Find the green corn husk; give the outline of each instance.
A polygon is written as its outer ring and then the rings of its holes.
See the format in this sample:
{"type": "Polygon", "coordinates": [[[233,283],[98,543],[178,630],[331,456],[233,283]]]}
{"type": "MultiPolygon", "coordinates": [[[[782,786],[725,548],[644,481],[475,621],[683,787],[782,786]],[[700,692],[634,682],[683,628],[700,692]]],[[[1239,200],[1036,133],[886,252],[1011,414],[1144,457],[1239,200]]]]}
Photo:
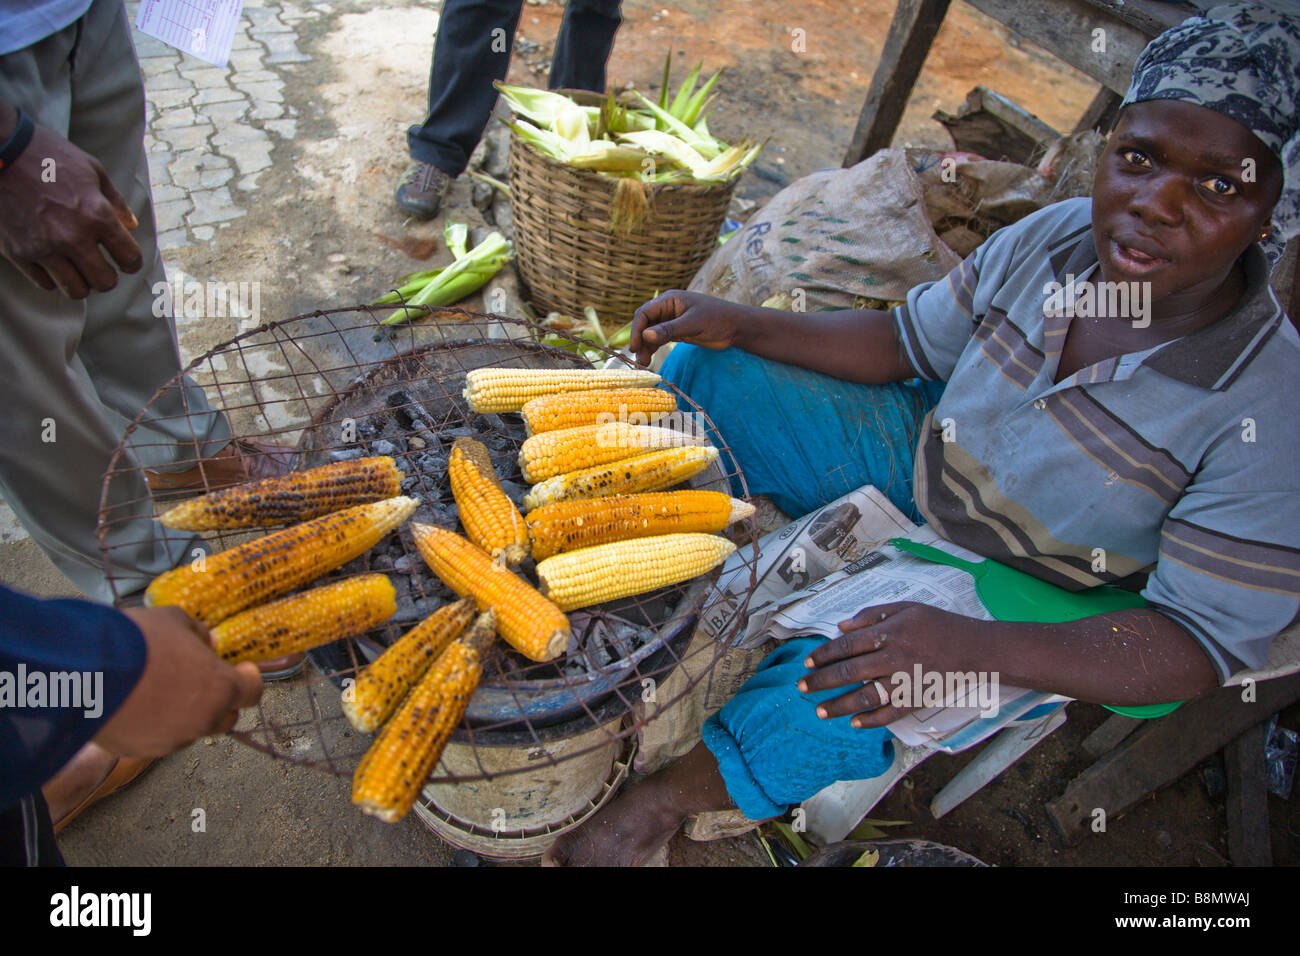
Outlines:
{"type": "Polygon", "coordinates": [[[608,172],[638,172],[644,169],[648,161],[653,162],[645,150],[626,147],[606,140],[595,140],[590,143],[587,152],[569,157],[569,165],[577,168],[608,172]]]}
{"type": "Polygon", "coordinates": [[[676,118],[681,120],[691,98],[702,69],[702,62],[699,62],[693,69],[679,88],[666,110],[676,118]]]}
{"type": "Polygon", "coordinates": [[[444,240],[447,247],[457,261],[467,256],[468,228],[466,224],[449,221],[445,224],[444,233],[444,240]]]}
{"type": "Polygon", "coordinates": [[[702,114],[712,101],[712,92],[722,74],[720,69],[689,99],[684,110],[677,115],[680,120],[689,126],[695,127],[702,114]]]}
{"type": "MultiPolygon", "coordinates": [[[[451,305],[478,290],[497,274],[512,256],[512,246],[500,233],[494,231],[473,249],[466,251],[406,300],[406,305],[436,307],[451,305]]],[[[401,308],[383,320],[382,325],[397,325],[425,313],[421,310],[401,308]]],[[[447,230],[449,248],[453,248],[451,238],[454,224],[448,223],[447,230]]]]}
{"type": "Polygon", "coordinates": [[[678,137],[663,131],[652,130],[621,134],[620,139],[625,142],[629,142],[642,149],[666,157],[673,162],[688,169],[694,174],[708,165],[708,161],[698,152],[678,137]]]}
{"type": "Polygon", "coordinates": [[[663,121],[666,126],[666,131],[676,136],[700,154],[706,160],[715,158],[722,150],[720,144],[712,138],[703,136],[667,111],[660,108],[637,91],[638,98],[654,116],[663,121]]]}

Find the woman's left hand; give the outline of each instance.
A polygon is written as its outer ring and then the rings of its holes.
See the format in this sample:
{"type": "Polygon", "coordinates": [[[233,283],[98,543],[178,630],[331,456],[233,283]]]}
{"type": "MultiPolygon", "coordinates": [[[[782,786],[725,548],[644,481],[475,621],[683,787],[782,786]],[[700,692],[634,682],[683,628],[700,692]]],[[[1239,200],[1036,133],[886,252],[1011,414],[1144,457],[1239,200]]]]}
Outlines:
{"type": "Polygon", "coordinates": [[[914,667],[919,664],[923,673],[945,673],[950,670],[969,670],[958,665],[970,656],[966,652],[976,628],[986,623],[916,602],[896,602],[863,609],[856,616],[839,624],[843,636],[820,645],[811,653],[805,664],[815,670],[799,683],[800,691],[812,692],[850,685],[855,689],[818,705],[818,716],[828,719],[854,713],[853,726],[863,728],[881,727],[922,706],[915,698],[921,690],[914,687],[909,701],[894,693],[894,674],[907,674],[907,686],[911,686],[914,667]]]}

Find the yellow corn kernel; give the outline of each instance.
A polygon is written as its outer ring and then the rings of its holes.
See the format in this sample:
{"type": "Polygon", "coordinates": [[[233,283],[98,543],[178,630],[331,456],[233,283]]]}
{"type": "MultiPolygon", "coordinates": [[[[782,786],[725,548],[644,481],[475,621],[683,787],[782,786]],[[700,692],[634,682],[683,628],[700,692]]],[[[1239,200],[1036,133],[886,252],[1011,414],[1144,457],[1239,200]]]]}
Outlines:
{"type": "Polygon", "coordinates": [[[211,630],[217,655],[229,663],[267,660],[303,651],[362,633],[380,625],[396,612],[395,589],[384,574],[365,574],[246,610],[223,621],[211,630]]]}
{"type": "Polygon", "coordinates": [[[487,554],[460,535],[431,525],[412,523],[411,530],[418,549],[428,565],[443,582],[460,596],[473,595],[482,611],[490,607],[497,612],[498,629],[502,637],[521,653],[536,662],[551,660],[566,651],[570,631],[568,619],[557,607],[511,571],[495,563],[487,554]]]}
{"type": "Polygon", "coordinates": [[[597,424],[603,421],[624,421],[630,424],[655,424],[657,417],[674,412],[677,406],[675,396],[667,390],[654,388],[628,388],[559,393],[532,399],[523,406],[521,412],[529,436],[560,429],[597,424]]]}
{"type": "Polygon", "coordinates": [[[473,412],[482,413],[516,412],[529,400],[553,393],[596,389],[653,387],[661,381],[657,373],[634,369],[597,370],[593,369],[565,369],[482,368],[471,370],[467,375],[464,396],[473,412]]]}
{"type": "Polygon", "coordinates": [[[267,526],[291,521],[299,522],[354,506],[398,496],[404,476],[391,457],[379,456],[329,464],[321,467],[254,482],[213,492],[177,505],[159,517],[160,523],[169,528],[192,531],[219,530],[267,526]]]}
{"type": "Polygon", "coordinates": [[[699,533],[662,535],[598,545],[547,558],[536,565],[543,593],[565,611],[651,591],[699,576],[726,560],[736,549],[732,542],[719,536],[699,533]]]}
{"type": "Polygon", "coordinates": [[[753,506],[720,492],[700,490],[679,491],[613,496],[553,503],[529,512],[526,518],[532,542],[532,557],[538,561],[559,553],[610,542],[670,533],[701,532],[710,533],[720,531],[733,522],[747,517],[754,512],[753,506]]]}
{"type": "Polygon", "coordinates": [[[363,811],[390,823],[398,821],[411,809],[464,714],[481,677],[480,652],[491,638],[495,618],[491,609],[477,619],[467,636],[450,644],[409,695],[396,715],[386,724],[360,762],[354,775],[352,799],[363,811]]]}
{"type": "Polygon", "coordinates": [[[520,449],[519,460],[524,479],[531,483],[565,473],[594,467],[632,457],[651,450],[703,444],[703,438],[672,429],[614,422],[546,432],[526,439],[520,449]]]}
{"type": "Polygon", "coordinates": [[[547,479],[535,485],[525,497],[524,504],[528,512],[553,502],[589,498],[621,493],[649,492],[669,488],[686,480],[708,467],[718,456],[718,450],[712,446],[675,448],[639,455],[609,464],[571,472],[547,479]]]}
{"type": "Polygon", "coordinates": [[[529,548],[528,532],[523,517],[498,484],[486,447],[480,442],[466,438],[459,438],[454,442],[449,462],[450,485],[459,510],[460,519],[471,541],[495,558],[503,556],[507,564],[516,565],[527,556],[529,548]]]}
{"type": "Polygon", "coordinates": [[[428,668],[451,642],[457,639],[474,618],[477,606],[472,598],[465,598],[436,610],[389,647],[357,677],[353,685],[343,693],[342,709],[355,728],[365,733],[374,732],[388,717],[428,668]]]}
{"type": "Polygon", "coordinates": [[[146,606],[176,605],[210,627],[243,609],[280,596],[361,555],[412,515],[419,502],[409,497],[396,497],[370,504],[360,505],[283,529],[163,573],[145,591],[146,606]]]}

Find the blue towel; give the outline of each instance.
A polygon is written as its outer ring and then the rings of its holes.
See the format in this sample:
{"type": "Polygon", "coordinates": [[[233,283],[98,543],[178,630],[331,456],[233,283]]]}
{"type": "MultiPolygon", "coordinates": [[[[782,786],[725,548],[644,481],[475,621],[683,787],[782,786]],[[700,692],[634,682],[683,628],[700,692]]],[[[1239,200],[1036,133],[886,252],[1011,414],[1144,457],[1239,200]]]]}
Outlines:
{"type": "Polygon", "coordinates": [[[915,381],[874,386],[850,383],[816,372],[754,356],[739,349],[715,351],[679,343],[666,359],[660,373],[706,411],[720,434],[710,436],[731,448],[751,493],[768,495],[787,515],[802,516],[868,483],[874,486],[915,523],[923,522],[912,499],[913,461],[923,419],[939,400],[945,383],[915,381]]]}
{"type": "Polygon", "coordinates": [[[868,779],[886,771],[893,762],[892,736],[887,730],[853,728],[850,715],[829,719],[818,718],[816,705],[853,689],[844,687],[808,694],[799,693],[796,685],[808,672],[803,660],[825,639],[816,637],[790,639],[762,661],[758,671],[720,711],[708,718],[703,727],[703,741],[716,758],[729,795],[748,819],[761,820],[783,815],[791,805],[798,804],[838,780],[868,779]]]}

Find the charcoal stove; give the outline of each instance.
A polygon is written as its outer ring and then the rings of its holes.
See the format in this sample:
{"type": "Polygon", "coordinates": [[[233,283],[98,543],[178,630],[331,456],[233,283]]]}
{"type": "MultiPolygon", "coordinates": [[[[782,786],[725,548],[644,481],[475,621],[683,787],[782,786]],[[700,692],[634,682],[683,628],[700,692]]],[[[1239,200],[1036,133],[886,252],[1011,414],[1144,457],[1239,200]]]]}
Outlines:
{"type": "MultiPolygon", "coordinates": [[[[312,313],[249,330],[191,362],[184,373],[200,384],[242,437],[294,446],[297,469],[368,455],[392,454],[406,475],[402,491],[422,500],[414,520],[455,528],[457,515],[446,477],[447,454],[455,437],[474,436],[487,446],[502,486],[519,505],[527,488],[518,471],[517,451],[525,436],[519,415],[471,415],[461,394],[467,370],[482,367],[586,367],[578,355],[534,342],[541,330],[527,321],[450,309],[439,310],[438,321],[421,321],[385,333],[371,308],[312,313]]],[[[591,811],[621,780],[637,730],[709,676],[733,634],[724,634],[689,663],[693,680],[672,699],[657,699],[653,690],[686,659],[699,608],[715,593],[716,572],[690,582],[569,614],[573,635],[567,654],[550,663],[531,662],[499,640],[484,657],[484,677],[445,757],[427,783],[424,812],[448,816],[433,804],[439,787],[475,783],[487,802],[495,799],[487,782],[546,769],[595,754],[595,789],[558,821],[531,817],[524,806],[506,829],[526,839],[557,832],[591,811]]],[[[386,573],[398,591],[398,612],[383,628],[315,650],[305,674],[242,718],[233,736],[274,757],[349,778],[372,739],[352,730],[340,708],[340,686],[414,624],[453,596],[425,566],[405,529],[313,585],[368,572],[386,573]]],[[[149,518],[124,514],[133,503],[123,491],[125,474],[140,472],[132,451],[157,440],[155,403],[179,378],[163,388],[125,431],[104,482],[99,534],[106,573],[119,601],[131,592],[118,558],[153,533],[149,518]]],[[[721,445],[719,458],[689,485],[746,495],[744,481],[728,448],[721,445]]],[[[270,530],[209,532],[200,546],[220,551],[270,530]]],[[[678,392],[679,407],[712,427],[704,413],[678,392]]],[[[738,553],[753,578],[756,548],[748,543],[738,553]]],[[[483,820],[466,821],[461,807],[460,825],[482,836],[483,820]]],[[[752,541],[752,528],[742,527],[739,537],[752,541]]],[[[520,572],[535,582],[530,563],[520,572]]],[[[154,502],[155,513],[172,502],[154,502]]]]}

